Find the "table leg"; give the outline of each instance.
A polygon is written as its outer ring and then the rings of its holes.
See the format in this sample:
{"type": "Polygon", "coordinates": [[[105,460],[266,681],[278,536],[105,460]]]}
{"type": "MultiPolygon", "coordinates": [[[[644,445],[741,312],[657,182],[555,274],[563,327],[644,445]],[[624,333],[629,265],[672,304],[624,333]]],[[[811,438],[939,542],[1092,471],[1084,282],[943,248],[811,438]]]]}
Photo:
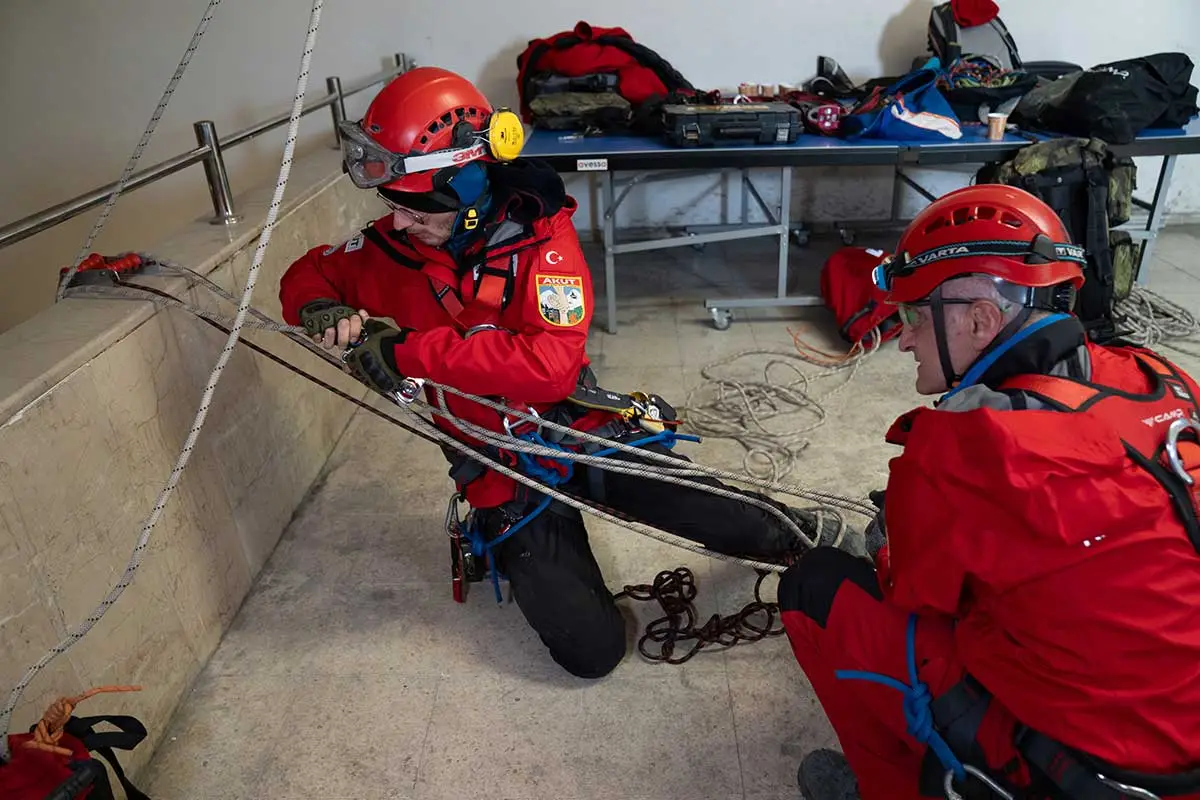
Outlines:
{"type": "Polygon", "coordinates": [[[607,331],[611,334],[617,334],[617,320],[615,274],[615,222],[616,210],[613,173],[605,170],[603,178],[604,204],[604,222],[603,226],[607,315],[607,331]]]}
{"type": "Polygon", "coordinates": [[[1163,160],[1152,201],[1149,205],[1149,213],[1145,227],[1146,237],[1140,250],[1136,271],[1136,283],[1141,286],[1146,285],[1149,265],[1157,236],[1163,225],[1164,212],[1162,206],[1165,201],[1172,177],[1177,156],[1168,154],[1163,160]]]}
{"type": "Polygon", "coordinates": [[[792,181],[792,167],[786,166],[781,169],[781,180],[779,214],[778,221],[780,226],[779,241],[779,257],[777,297],[783,298],[787,295],[790,222],[790,212],[792,181]]]}

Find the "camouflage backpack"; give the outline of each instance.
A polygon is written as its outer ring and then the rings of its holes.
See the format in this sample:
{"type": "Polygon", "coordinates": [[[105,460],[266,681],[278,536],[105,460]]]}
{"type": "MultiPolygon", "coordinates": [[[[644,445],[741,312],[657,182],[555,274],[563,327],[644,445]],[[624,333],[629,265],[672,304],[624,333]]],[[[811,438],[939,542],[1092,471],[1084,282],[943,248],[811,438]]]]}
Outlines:
{"type": "Polygon", "coordinates": [[[1101,139],[1059,138],[1033,144],[1023,148],[1009,161],[984,166],[976,175],[977,183],[1002,183],[1025,189],[1051,206],[1063,221],[1073,241],[1084,246],[1087,252],[1086,281],[1077,299],[1075,311],[1094,341],[1105,342],[1117,336],[1112,316],[1114,303],[1129,296],[1135,276],[1138,250],[1128,232],[1113,229],[1129,220],[1132,207],[1132,193],[1136,185],[1136,168],[1132,159],[1114,157],[1101,139]]]}

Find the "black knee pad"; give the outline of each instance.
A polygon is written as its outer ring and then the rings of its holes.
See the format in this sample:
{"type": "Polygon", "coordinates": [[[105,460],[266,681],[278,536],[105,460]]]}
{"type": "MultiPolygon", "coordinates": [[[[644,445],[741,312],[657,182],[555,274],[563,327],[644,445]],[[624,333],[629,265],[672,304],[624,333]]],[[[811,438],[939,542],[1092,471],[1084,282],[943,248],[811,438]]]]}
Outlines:
{"type": "Polygon", "coordinates": [[[778,589],[779,604],[782,611],[798,611],[809,617],[821,627],[825,627],[837,592],[847,580],[857,585],[876,599],[883,600],[875,569],[869,561],[833,547],[818,547],[806,554],[782,575],[778,589]]]}
{"type": "Polygon", "coordinates": [[[569,673],[583,679],[598,679],[610,674],[624,658],[626,651],[626,640],[624,618],[617,612],[612,621],[590,628],[581,640],[577,639],[568,644],[561,642],[551,649],[551,657],[569,673]]]}

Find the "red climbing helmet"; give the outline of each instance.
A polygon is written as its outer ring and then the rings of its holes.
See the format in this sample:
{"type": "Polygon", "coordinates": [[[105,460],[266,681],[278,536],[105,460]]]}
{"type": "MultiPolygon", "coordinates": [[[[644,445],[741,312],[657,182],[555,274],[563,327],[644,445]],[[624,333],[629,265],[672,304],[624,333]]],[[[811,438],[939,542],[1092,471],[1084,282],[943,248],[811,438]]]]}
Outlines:
{"type": "Polygon", "coordinates": [[[506,108],[494,109],[485,96],[470,81],[455,73],[438,67],[416,67],[396,77],[375,96],[361,122],[342,122],[339,129],[346,169],[355,185],[361,188],[383,188],[410,193],[430,193],[447,184],[465,164],[475,161],[509,161],[518,156],[524,141],[524,130],[518,117],[506,108]]]}
{"type": "Polygon", "coordinates": [[[902,233],[894,257],[877,267],[873,276],[877,287],[889,292],[890,303],[913,303],[925,299],[943,282],[966,274],[985,274],[1019,287],[1028,287],[1025,304],[1068,311],[1074,294],[1084,283],[1085,248],[1072,244],[1060,218],[1047,204],[1023,189],[1002,184],[977,184],[949,192],[922,210],[902,233]]]}

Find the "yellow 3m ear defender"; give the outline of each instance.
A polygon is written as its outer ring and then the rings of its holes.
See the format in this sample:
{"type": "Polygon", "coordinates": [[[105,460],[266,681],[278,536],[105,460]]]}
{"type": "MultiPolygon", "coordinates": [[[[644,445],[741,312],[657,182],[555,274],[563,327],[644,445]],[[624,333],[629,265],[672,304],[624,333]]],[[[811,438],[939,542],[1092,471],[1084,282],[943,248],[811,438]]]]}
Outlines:
{"type": "Polygon", "coordinates": [[[507,108],[497,108],[491,116],[488,122],[487,139],[491,155],[498,161],[511,161],[517,158],[522,151],[525,139],[524,127],[518,115],[507,108]]]}

